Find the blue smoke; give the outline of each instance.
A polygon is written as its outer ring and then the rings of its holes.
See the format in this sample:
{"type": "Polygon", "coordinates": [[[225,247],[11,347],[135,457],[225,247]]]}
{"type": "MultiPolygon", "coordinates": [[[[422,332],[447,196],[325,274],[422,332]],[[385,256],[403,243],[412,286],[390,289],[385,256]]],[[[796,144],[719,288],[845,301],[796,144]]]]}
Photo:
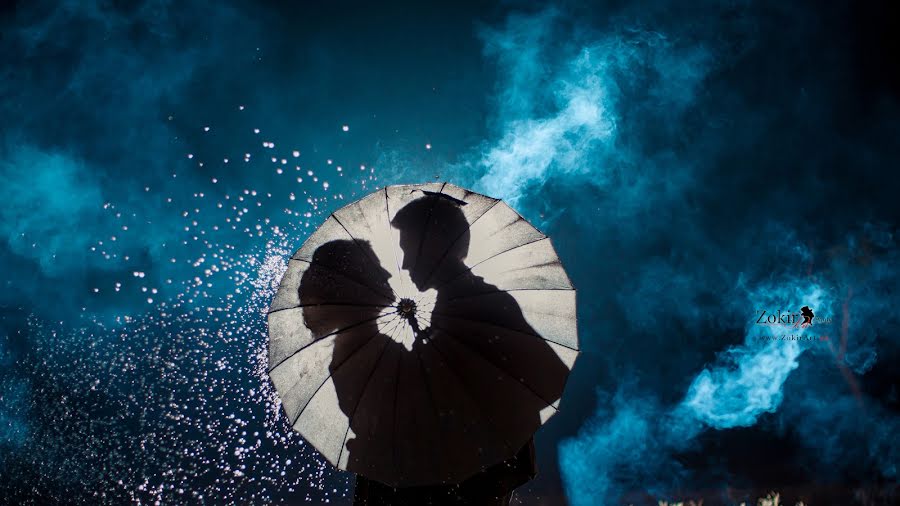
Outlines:
{"type": "MultiPolygon", "coordinates": [[[[898,423],[895,415],[859,389],[860,378],[878,364],[879,348],[896,357],[896,321],[890,309],[900,303],[889,284],[897,277],[892,226],[874,225],[870,217],[883,213],[887,195],[863,213],[843,198],[842,180],[823,181],[803,168],[822,155],[807,156],[820,144],[796,149],[767,145],[769,132],[791,127],[785,116],[746,105],[739,84],[719,82],[742,59],[769,50],[753,25],[766,18],[752,10],[717,28],[732,32],[739,42],[729,44],[697,23],[689,30],[676,22],[684,13],[649,2],[614,13],[617,25],[597,30],[559,10],[511,16],[503,28],[482,31],[488,54],[501,70],[493,120],[500,133],[465,167],[476,188],[511,201],[564,245],[560,253],[580,283],[580,318],[583,346],[608,372],[576,371],[573,384],[600,385],[598,409],[573,437],[559,443],[559,463],[568,498],[573,505],[611,504],[643,492],[662,499],[683,486],[725,488],[730,471],[713,466],[702,475],[680,463],[679,455],[701,449],[715,432],[751,428],[801,440],[815,469],[838,465],[846,477],[854,474],[835,460],[852,453],[880,479],[896,477],[897,444],[883,435],[898,423]],[[813,327],[757,325],[759,310],[798,312],[802,306],[814,307],[819,320],[813,327]],[[774,150],[799,167],[787,184],[770,184],[776,175],[757,154],[774,150]],[[840,416],[846,435],[830,434],[819,428],[786,433],[784,429],[810,419],[833,425],[840,416]],[[801,218],[826,212],[838,217],[830,226],[801,218]],[[844,379],[838,384],[815,383],[836,374],[844,379]],[[813,191],[803,191],[803,179],[815,182],[813,191]],[[867,441],[859,451],[850,433],[867,441]],[[833,388],[843,392],[832,409],[833,388]],[[630,352],[621,342],[638,346],[643,352],[630,352]]],[[[827,150],[855,152],[856,142],[835,138],[827,150]]],[[[706,15],[720,23],[725,9],[711,7],[706,15]]],[[[862,177],[877,178],[877,166],[865,165],[862,177]]],[[[891,156],[882,143],[870,148],[891,156]]],[[[786,9],[778,14],[789,17],[798,13],[786,9]]],[[[810,36],[803,30],[786,38],[810,36]]],[[[819,86],[814,93],[833,93],[819,86]]]]}
{"type": "MultiPolygon", "coordinates": [[[[569,177],[602,187],[611,185],[618,170],[631,170],[635,164],[653,163],[653,159],[644,159],[638,141],[619,129],[621,102],[638,93],[646,100],[643,106],[665,110],[668,117],[678,117],[693,100],[695,92],[710,66],[710,53],[701,45],[679,48],[662,33],[629,27],[594,40],[583,41],[577,36],[561,47],[553,42],[560,36],[560,13],[554,9],[533,15],[512,15],[502,30],[486,29],[482,31],[487,57],[496,61],[501,76],[497,84],[496,123],[503,135],[483,147],[480,157],[474,164],[482,173],[474,187],[517,204],[530,188],[539,188],[555,177],[569,177]]],[[[626,190],[637,194],[642,188],[634,187],[626,190]]]]}
{"type": "Polygon", "coordinates": [[[779,343],[769,344],[762,350],[730,349],[726,365],[700,371],[690,387],[683,405],[695,416],[709,426],[722,429],[753,425],[762,412],[774,412],[782,402],[782,388],[790,373],[799,366],[800,347],[795,341],[783,345],[779,343]]]}
{"type": "MultiPolygon", "coordinates": [[[[747,325],[745,344],[725,350],[712,368],[704,368],[693,380],[681,405],[689,414],[713,428],[722,429],[753,425],[761,413],[775,411],[781,404],[783,397],[782,389],[787,378],[798,366],[800,357],[811,341],[803,340],[809,328],[782,327],[780,331],[758,324],[758,319],[751,318],[747,325]]],[[[799,280],[785,286],[761,288],[750,294],[746,307],[762,308],[773,307],[799,308],[806,305],[818,308],[834,307],[833,303],[827,300],[822,289],[816,286],[804,288],[805,283],[799,280]]]]}
{"type": "MultiPolygon", "coordinates": [[[[757,324],[758,312],[745,321],[746,343],[731,347],[720,353],[714,363],[697,373],[680,402],[668,408],[647,397],[650,393],[635,392],[633,386],[619,387],[609,410],[601,407],[592,421],[581,429],[578,437],[561,443],[559,451],[562,471],[571,503],[576,505],[615,502],[624,491],[639,490],[663,496],[686,478],[689,474],[672,455],[687,449],[700,434],[709,429],[721,430],[754,425],[762,414],[774,412],[782,405],[784,384],[798,366],[801,355],[819,340],[805,336],[812,327],[777,329],[757,324]],[[797,339],[781,340],[786,332],[797,339]],[[667,481],[660,482],[660,476],[668,476],[667,481]]],[[[774,286],[764,286],[750,291],[734,305],[736,309],[753,307],[770,307],[774,301],[789,301],[787,307],[799,307],[798,303],[825,309],[832,306],[822,289],[816,286],[804,288],[800,281],[774,286]]]]}
{"type": "Polygon", "coordinates": [[[0,210],[0,253],[6,272],[6,290],[0,297],[2,305],[32,307],[39,315],[67,319],[91,311],[121,314],[145,297],[128,296],[127,282],[133,271],[147,273],[144,282],[167,291],[166,280],[185,276],[185,269],[169,260],[187,252],[178,238],[184,222],[172,204],[209,183],[209,178],[185,157],[190,133],[202,127],[175,115],[207,65],[222,64],[255,33],[256,25],[244,23],[233,6],[210,10],[199,4],[178,5],[156,0],[125,5],[70,0],[63,2],[29,2],[2,19],[5,43],[2,50],[6,78],[0,81],[0,114],[12,120],[0,137],[0,196],[6,204],[0,210]],[[127,285],[122,291],[112,292],[115,281],[127,285]],[[181,27],[189,19],[193,30],[181,27]],[[100,295],[88,295],[101,285],[100,295]]]}
{"type": "Polygon", "coordinates": [[[6,204],[0,208],[0,219],[3,223],[3,240],[13,253],[36,261],[45,275],[55,276],[89,265],[102,266],[101,257],[90,254],[91,238],[83,233],[81,226],[86,223],[97,224],[103,220],[102,209],[104,201],[100,184],[93,175],[75,160],[61,153],[47,153],[26,144],[19,144],[16,148],[4,150],[11,156],[0,161],[0,197],[6,204]]]}
{"type": "Polygon", "coordinates": [[[686,448],[702,427],[693,419],[664,411],[653,397],[642,397],[627,385],[618,390],[612,398],[608,408],[601,407],[592,419],[583,427],[579,437],[562,442],[559,449],[562,473],[570,505],[602,504],[608,498],[614,498],[629,490],[643,490],[661,495],[666,494],[666,488],[657,485],[659,476],[669,476],[673,483],[689,479],[690,471],[670,456],[674,450],[686,448]]]}

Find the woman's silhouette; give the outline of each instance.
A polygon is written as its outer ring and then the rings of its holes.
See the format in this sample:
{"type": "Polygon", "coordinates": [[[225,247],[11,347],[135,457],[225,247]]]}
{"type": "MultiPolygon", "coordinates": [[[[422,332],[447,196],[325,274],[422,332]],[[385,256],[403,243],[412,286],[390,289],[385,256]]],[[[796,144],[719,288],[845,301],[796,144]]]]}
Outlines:
{"type": "Polygon", "coordinates": [[[379,441],[390,443],[383,438],[375,437],[390,421],[373,417],[373,408],[367,404],[361,407],[360,402],[365,394],[369,398],[379,393],[389,379],[375,373],[390,369],[389,362],[396,359],[403,347],[380,330],[391,331],[404,322],[396,315],[389,283],[390,273],[371,260],[374,256],[368,241],[334,240],[322,245],[314,252],[310,267],[304,273],[299,284],[299,298],[303,311],[304,322],[316,339],[333,337],[333,348],[329,370],[335,388],[340,409],[350,421],[345,450],[349,455],[349,468],[357,472],[390,466],[390,449],[378,446],[379,441]],[[365,355],[373,358],[361,361],[357,359],[365,355]]]}

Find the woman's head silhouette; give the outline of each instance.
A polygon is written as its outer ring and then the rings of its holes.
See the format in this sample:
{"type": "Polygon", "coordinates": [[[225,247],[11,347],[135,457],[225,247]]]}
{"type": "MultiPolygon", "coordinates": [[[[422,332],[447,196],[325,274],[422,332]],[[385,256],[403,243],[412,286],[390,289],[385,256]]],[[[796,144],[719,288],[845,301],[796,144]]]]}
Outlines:
{"type": "Polygon", "coordinates": [[[299,299],[303,308],[304,322],[316,338],[324,337],[348,325],[348,313],[337,308],[342,304],[355,307],[352,320],[357,322],[375,319],[392,300],[389,279],[392,275],[373,260],[375,256],[369,241],[335,240],[324,244],[315,251],[310,268],[304,273],[299,286],[299,299]]]}

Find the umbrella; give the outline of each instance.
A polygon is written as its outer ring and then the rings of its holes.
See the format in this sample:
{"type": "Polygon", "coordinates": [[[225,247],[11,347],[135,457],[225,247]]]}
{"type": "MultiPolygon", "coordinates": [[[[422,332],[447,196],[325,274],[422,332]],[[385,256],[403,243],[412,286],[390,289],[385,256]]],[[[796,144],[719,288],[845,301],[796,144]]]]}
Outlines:
{"type": "Polygon", "coordinates": [[[575,291],[549,239],[503,202],[447,183],[388,186],[334,212],[293,255],[268,312],[269,341],[268,368],[289,423],[333,465],[395,487],[455,483],[515,455],[543,423],[557,411],[565,382],[578,354],[575,291]]]}

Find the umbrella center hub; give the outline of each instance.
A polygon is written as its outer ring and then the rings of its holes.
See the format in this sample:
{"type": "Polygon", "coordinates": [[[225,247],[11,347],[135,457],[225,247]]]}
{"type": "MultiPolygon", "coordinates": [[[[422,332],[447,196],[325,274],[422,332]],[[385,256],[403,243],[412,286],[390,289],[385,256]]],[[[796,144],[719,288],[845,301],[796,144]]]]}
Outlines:
{"type": "Polygon", "coordinates": [[[398,306],[398,310],[401,316],[405,318],[409,318],[415,315],[416,310],[416,306],[415,302],[408,298],[402,298],[399,302],[398,306]]]}

